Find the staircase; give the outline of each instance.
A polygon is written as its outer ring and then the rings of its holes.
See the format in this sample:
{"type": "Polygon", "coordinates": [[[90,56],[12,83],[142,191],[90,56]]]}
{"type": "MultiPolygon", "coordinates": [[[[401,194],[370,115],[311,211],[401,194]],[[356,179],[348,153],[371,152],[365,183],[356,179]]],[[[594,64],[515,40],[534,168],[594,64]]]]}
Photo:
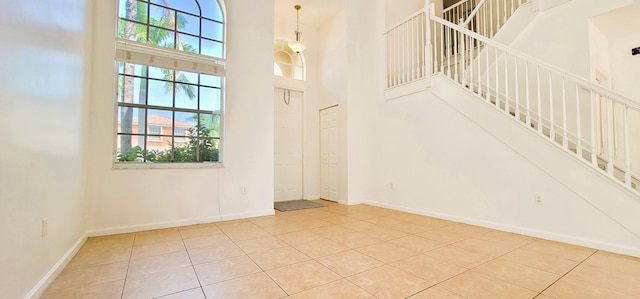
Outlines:
{"type": "Polygon", "coordinates": [[[444,10],[443,15],[449,19],[459,19],[459,25],[435,15],[431,4],[387,32],[388,53],[387,70],[387,90],[426,80],[432,75],[441,74],[454,81],[480,98],[563,149],[631,190],[638,192],[640,184],[640,159],[632,154],[640,150],[640,137],[631,135],[633,119],[640,119],[640,106],[633,101],[607,89],[496,42],[490,39],[525,0],[466,0],[444,10]],[[424,49],[415,45],[425,45],[424,49]]]}
{"type": "MultiPolygon", "coordinates": [[[[433,5],[428,1],[424,8],[386,32],[387,48],[386,92],[389,99],[430,87],[433,76],[442,76],[450,80],[502,114],[564,152],[566,156],[578,161],[622,190],[628,191],[634,203],[628,210],[636,210],[640,199],[640,132],[640,104],[615,92],[499,43],[492,39],[521,5],[529,2],[524,0],[466,0],[444,10],[443,18],[436,16],[433,5]]],[[[640,237],[640,228],[634,224],[636,217],[635,212],[624,215],[618,213],[624,206],[609,209],[604,202],[591,203],[640,237]]]]}

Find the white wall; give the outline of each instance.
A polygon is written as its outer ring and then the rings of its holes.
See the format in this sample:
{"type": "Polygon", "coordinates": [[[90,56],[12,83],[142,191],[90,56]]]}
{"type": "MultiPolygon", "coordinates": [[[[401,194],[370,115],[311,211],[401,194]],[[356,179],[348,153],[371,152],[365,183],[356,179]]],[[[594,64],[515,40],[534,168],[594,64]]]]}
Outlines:
{"type": "Polygon", "coordinates": [[[633,35],[627,36],[616,40],[610,41],[609,47],[611,70],[611,79],[612,89],[640,103],[640,55],[631,56],[631,48],[640,47],[640,31],[636,31],[633,35]]]}
{"type": "Polygon", "coordinates": [[[88,190],[88,229],[92,235],[169,226],[189,223],[273,214],[273,90],[274,86],[273,67],[274,7],[271,1],[227,0],[226,4],[227,16],[227,68],[224,125],[223,168],[187,169],[113,169],[114,93],[114,31],[116,12],[115,4],[109,1],[97,1],[95,5],[94,26],[94,60],[91,111],[89,124],[91,132],[89,153],[90,159],[88,190]],[[241,194],[241,186],[246,186],[248,194],[241,194]]]}
{"type": "Polygon", "coordinates": [[[337,176],[337,198],[331,199],[343,203],[348,203],[348,189],[347,126],[348,68],[349,63],[348,48],[347,42],[348,38],[347,32],[348,16],[346,9],[338,13],[318,29],[319,37],[319,48],[318,56],[320,76],[319,80],[320,88],[320,97],[318,103],[320,109],[338,105],[338,131],[337,144],[338,154],[337,161],[338,165],[337,176]]]}
{"type": "Polygon", "coordinates": [[[61,270],[60,264],[69,251],[84,240],[85,227],[83,182],[86,174],[84,170],[84,120],[86,116],[86,94],[84,72],[88,62],[87,49],[89,37],[86,26],[85,10],[89,4],[83,0],[61,0],[57,1],[0,1],[0,65],[0,140],[4,141],[0,149],[0,249],[0,289],[2,298],[21,298],[38,294],[47,284],[52,273],[61,270]],[[48,234],[44,239],[41,235],[41,220],[48,218],[48,234]]]}
{"type": "Polygon", "coordinates": [[[347,1],[345,9],[335,16],[320,28],[321,44],[320,58],[322,95],[319,104],[320,109],[338,104],[339,129],[338,162],[338,196],[337,201],[344,204],[356,204],[364,202],[369,196],[370,192],[368,188],[367,179],[371,169],[367,157],[371,152],[367,149],[371,144],[368,138],[369,122],[367,118],[370,114],[365,110],[371,107],[366,104],[371,91],[375,92],[368,83],[368,78],[378,78],[378,74],[367,73],[368,70],[379,70],[367,67],[376,64],[378,60],[377,51],[370,51],[368,40],[372,36],[376,36],[371,40],[378,41],[382,31],[380,26],[369,26],[384,20],[383,1],[355,1],[347,1]],[[369,22],[370,17],[375,14],[373,22],[369,22]]]}
{"type": "Polygon", "coordinates": [[[579,1],[570,1],[542,12],[535,17],[532,21],[511,45],[516,49],[553,65],[564,69],[583,78],[590,78],[590,67],[588,18],[622,6],[630,4],[632,0],[583,0],[579,1]]]}
{"type": "Polygon", "coordinates": [[[347,135],[347,203],[352,204],[361,203],[366,199],[367,187],[365,184],[365,153],[367,152],[366,133],[368,129],[366,125],[365,100],[363,92],[364,88],[362,80],[364,76],[362,66],[370,61],[363,60],[363,55],[367,49],[363,47],[363,35],[372,30],[363,21],[365,7],[370,7],[374,5],[371,1],[365,3],[360,0],[348,2],[346,10],[347,14],[347,22],[346,31],[348,37],[346,41],[347,51],[347,58],[348,64],[346,69],[347,75],[346,131],[347,135]]]}
{"type": "Polygon", "coordinates": [[[589,22],[589,47],[590,73],[589,78],[595,81],[595,78],[599,76],[603,76],[607,79],[609,84],[605,87],[611,88],[611,74],[610,57],[609,42],[604,34],[593,23],[589,22]]]}
{"type": "Polygon", "coordinates": [[[379,104],[375,132],[378,140],[386,140],[375,148],[375,156],[388,158],[376,160],[376,177],[373,186],[375,195],[369,203],[438,217],[627,254],[640,256],[640,237],[631,231],[638,231],[638,226],[632,227],[639,205],[633,196],[620,197],[612,193],[593,191],[620,188],[612,184],[599,182],[595,171],[585,167],[581,170],[567,166],[577,162],[500,113],[444,79],[439,78],[432,83],[446,97],[440,98],[427,91],[379,104]],[[600,210],[593,202],[618,204],[628,211],[613,211],[619,215],[608,214],[611,210],[600,210]],[[536,196],[542,196],[544,205],[537,205],[534,200],[536,196]],[[529,153],[521,150],[528,147],[529,153]]]}
{"type": "Polygon", "coordinates": [[[592,18],[590,23],[595,35],[600,34],[599,38],[592,43],[592,50],[602,47],[606,47],[606,51],[601,55],[600,59],[601,64],[607,64],[609,72],[605,74],[611,83],[611,87],[616,91],[640,103],[640,55],[631,56],[631,49],[640,46],[640,31],[637,29],[640,25],[640,18],[637,17],[640,13],[640,2],[637,1],[631,5],[625,6],[620,8],[592,18]]]}
{"type": "MultiPolygon", "coordinates": [[[[424,7],[426,1],[422,0],[404,0],[400,1],[396,0],[385,0],[384,6],[385,12],[384,18],[385,22],[385,29],[387,29],[391,26],[394,26],[412,14],[424,7]]],[[[438,2],[442,5],[442,0],[437,1],[430,1],[433,2],[438,2]]]]}

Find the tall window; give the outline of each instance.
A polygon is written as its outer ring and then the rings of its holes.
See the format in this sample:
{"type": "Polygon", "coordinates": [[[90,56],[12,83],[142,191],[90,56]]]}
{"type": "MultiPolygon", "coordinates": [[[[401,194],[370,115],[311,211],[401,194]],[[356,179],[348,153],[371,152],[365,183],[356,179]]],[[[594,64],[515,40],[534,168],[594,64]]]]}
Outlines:
{"type": "Polygon", "coordinates": [[[279,76],[301,80],[305,80],[305,67],[303,54],[292,51],[287,42],[283,40],[275,40],[274,45],[274,75],[279,76]]]}
{"type": "Polygon", "coordinates": [[[225,64],[224,56],[224,11],[218,0],[118,0],[119,6],[116,38],[117,96],[116,162],[220,162],[222,136],[225,64]]]}

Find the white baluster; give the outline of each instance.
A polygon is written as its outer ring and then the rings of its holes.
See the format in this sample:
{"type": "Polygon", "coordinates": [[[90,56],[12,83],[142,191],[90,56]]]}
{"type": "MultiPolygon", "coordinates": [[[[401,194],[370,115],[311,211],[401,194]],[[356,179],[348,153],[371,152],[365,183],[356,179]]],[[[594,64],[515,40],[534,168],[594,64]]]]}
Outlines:
{"type": "Polygon", "coordinates": [[[437,32],[439,32],[441,43],[440,52],[441,50],[442,60],[440,64],[441,68],[441,72],[444,73],[445,69],[446,53],[446,45],[445,40],[446,30],[444,25],[438,23],[438,27],[441,29],[437,32]]]}
{"type": "Polygon", "coordinates": [[[392,42],[393,51],[392,55],[393,75],[393,86],[397,86],[399,81],[398,78],[398,58],[397,49],[399,40],[398,39],[397,33],[397,29],[393,29],[392,33],[391,31],[393,41],[392,42]]]}
{"type": "Polygon", "coordinates": [[[471,61],[470,57],[471,53],[469,52],[470,46],[467,42],[468,40],[467,35],[461,32],[461,37],[462,47],[463,51],[462,56],[461,70],[463,74],[462,78],[464,79],[463,85],[468,87],[469,83],[469,70],[468,68],[471,61]]]}
{"type": "Polygon", "coordinates": [[[389,34],[389,51],[388,56],[389,64],[390,82],[390,86],[395,86],[395,74],[396,76],[395,67],[395,31],[390,31],[389,34]]]}
{"type": "Polygon", "coordinates": [[[509,57],[507,53],[504,53],[505,61],[504,69],[505,85],[505,96],[504,94],[505,100],[505,112],[510,115],[510,105],[509,84],[509,76],[508,65],[509,57]]]}
{"type": "Polygon", "coordinates": [[[447,27],[445,27],[446,39],[446,44],[447,64],[447,75],[450,79],[451,77],[451,50],[452,46],[451,35],[451,29],[447,27]]]}
{"type": "Polygon", "coordinates": [[[530,95],[529,68],[528,66],[529,62],[525,60],[525,85],[526,105],[526,121],[527,127],[531,127],[531,116],[530,99],[530,95]]]}
{"type": "Polygon", "coordinates": [[[494,6],[493,2],[495,1],[489,1],[490,5],[489,10],[489,24],[490,32],[489,36],[490,38],[493,37],[494,33],[494,25],[492,24],[496,23],[494,21],[493,14],[494,6]]]}
{"type": "Polygon", "coordinates": [[[607,171],[611,177],[614,173],[614,166],[615,152],[614,148],[615,144],[613,126],[614,128],[613,107],[613,102],[611,99],[602,97],[606,100],[607,120],[607,158],[608,156],[607,171]]]}
{"type": "Polygon", "coordinates": [[[399,81],[398,80],[398,67],[397,58],[398,38],[397,33],[398,33],[396,29],[395,28],[392,32],[392,46],[391,44],[392,50],[391,58],[392,66],[393,82],[393,86],[397,86],[399,81]]]}
{"type": "Polygon", "coordinates": [[[500,110],[499,91],[499,75],[498,64],[499,66],[498,59],[498,50],[496,47],[495,56],[495,74],[496,78],[495,87],[495,104],[500,110]]]}
{"type": "Polygon", "coordinates": [[[624,141],[625,163],[625,185],[631,189],[632,178],[631,173],[631,149],[630,144],[631,142],[629,134],[629,130],[628,111],[629,107],[627,105],[623,105],[623,119],[624,141]]]}
{"type": "Polygon", "coordinates": [[[468,57],[469,61],[468,66],[467,79],[467,83],[469,87],[469,88],[472,92],[474,91],[473,84],[473,79],[474,71],[473,73],[474,52],[473,39],[470,35],[466,35],[467,48],[469,48],[469,52],[468,57]]]}
{"type": "Polygon", "coordinates": [[[562,102],[563,132],[563,147],[568,150],[568,142],[567,123],[567,119],[566,98],[566,92],[565,79],[563,75],[562,78],[562,102]]]}
{"type": "Polygon", "coordinates": [[[515,89],[515,117],[519,122],[520,120],[520,101],[519,88],[520,84],[518,66],[518,58],[514,56],[514,60],[515,64],[514,66],[515,76],[515,85],[514,83],[515,89]]]}
{"type": "Polygon", "coordinates": [[[549,77],[548,75],[549,85],[549,109],[550,115],[549,119],[550,123],[550,129],[549,136],[550,140],[555,141],[555,127],[554,108],[553,89],[552,74],[550,70],[549,73],[549,77]]]}
{"type": "Polygon", "coordinates": [[[576,108],[577,130],[577,138],[576,151],[576,155],[582,159],[582,153],[583,149],[582,142],[582,138],[581,117],[580,100],[579,83],[576,82],[575,88],[576,98],[576,108]]]}
{"type": "Polygon", "coordinates": [[[506,24],[507,16],[507,11],[508,9],[507,4],[507,0],[504,0],[503,3],[503,9],[504,15],[503,13],[503,18],[502,22],[497,26],[501,27],[505,22],[506,24]]]}
{"type": "Polygon", "coordinates": [[[418,48],[417,41],[416,18],[418,17],[411,19],[411,27],[410,25],[411,35],[410,33],[411,38],[410,55],[410,65],[411,63],[410,71],[411,81],[412,81],[416,80],[417,76],[417,70],[416,57],[418,48]]]}
{"type": "Polygon", "coordinates": [[[591,162],[594,167],[598,168],[597,152],[596,129],[597,131],[596,124],[596,107],[597,103],[596,101],[596,97],[593,90],[590,90],[591,107],[591,123],[590,127],[591,131],[591,162]]]}
{"type": "Polygon", "coordinates": [[[438,64],[436,57],[436,48],[437,40],[433,40],[433,36],[431,28],[431,20],[430,18],[432,5],[429,0],[425,0],[425,5],[421,14],[421,20],[420,25],[422,29],[421,34],[424,38],[421,43],[422,54],[418,59],[422,59],[421,68],[421,78],[426,78],[429,85],[431,85],[431,74],[434,74],[438,64]]]}
{"type": "Polygon", "coordinates": [[[407,62],[408,40],[409,40],[408,33],[408,27],[406,22],[402,25],[403,31],[403,35],[402,50],[401,54],[402,58],[402,82],[403,84],[407,82],[408,78],[407,77],[407,62]]]}
{"type": "Polygon", "coordinates": [[[491,96],[490,87],[490,69],[489,58],[490,46],[486,45],[485,52],[486,68],[486,94],[485,96],[486,100],[490,102],[490,94],[491,96]]]}
{"type": "Polygon", "coordinates": [[[542,111],[542,105],[541,100],[542,102],[541,95],[542,91],[541,90],[540,69],[539,65],[536,65],[537,88],[537,97],[538,112],[538,130],[539,134],[543,134],[542,111]]]}
{"type": "Polygon", "coordinates": [[[481,70],[482,72],[480,53],[481,55],[481,41],[477,39],[477,53],[476,58],[478,66],[477,67],[477,72],[478,78],[477,76],[478,81],[477,88],[477,94],[482,97],[481,70]]]}
{"type": "Polygon", "coordinates": [[[485,5],[483,5],[482,10],[482,22],[481,26],[483,27],[482,31],[482,35],[484,36],[488,36],[487,33],[487,25],[488,17],[487,8],[486,10],[488,3],[487,5],[485,1],[485,5]]]}
{"type": "Polygon", "coordinates": [[[453,40],[454,38],[454,44],[453,48],[455,52],[454,53],[454,68],[455,66],[454,73],[454,81],[458,82],[459,76],[458,68],[459,68],[458,58],[459,52],[459,43],[458,39],[459,35],[458,36],[457,31],[454,31],[455,35],[454,33],[453,40]]]}

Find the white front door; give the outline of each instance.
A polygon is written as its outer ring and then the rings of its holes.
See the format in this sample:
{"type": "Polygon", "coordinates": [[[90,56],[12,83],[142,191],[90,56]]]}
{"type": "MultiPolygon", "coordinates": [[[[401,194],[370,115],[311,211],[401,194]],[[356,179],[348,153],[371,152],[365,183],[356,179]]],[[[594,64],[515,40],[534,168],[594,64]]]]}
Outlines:
{"type": "Polygon", "coordinates": [[[337,199],[337,172],[338,165],[337,156],[338,158],[337,149],[338,117],[338,107],[333,107],[320,111],[320,119],[321,167],[321,187],[320,196],[322,199],[336,201],[337,199]]]}
{"type": "Polygon", "coordinates": [[[282,201],[303,199],[302,186],[302,136],[303,132],[302,127],[302,100],[303,96],[302,92],[286,90],[279,88],[275,88],[274,101],[275,117],[274,140],[274,201],[282,201]]]}

